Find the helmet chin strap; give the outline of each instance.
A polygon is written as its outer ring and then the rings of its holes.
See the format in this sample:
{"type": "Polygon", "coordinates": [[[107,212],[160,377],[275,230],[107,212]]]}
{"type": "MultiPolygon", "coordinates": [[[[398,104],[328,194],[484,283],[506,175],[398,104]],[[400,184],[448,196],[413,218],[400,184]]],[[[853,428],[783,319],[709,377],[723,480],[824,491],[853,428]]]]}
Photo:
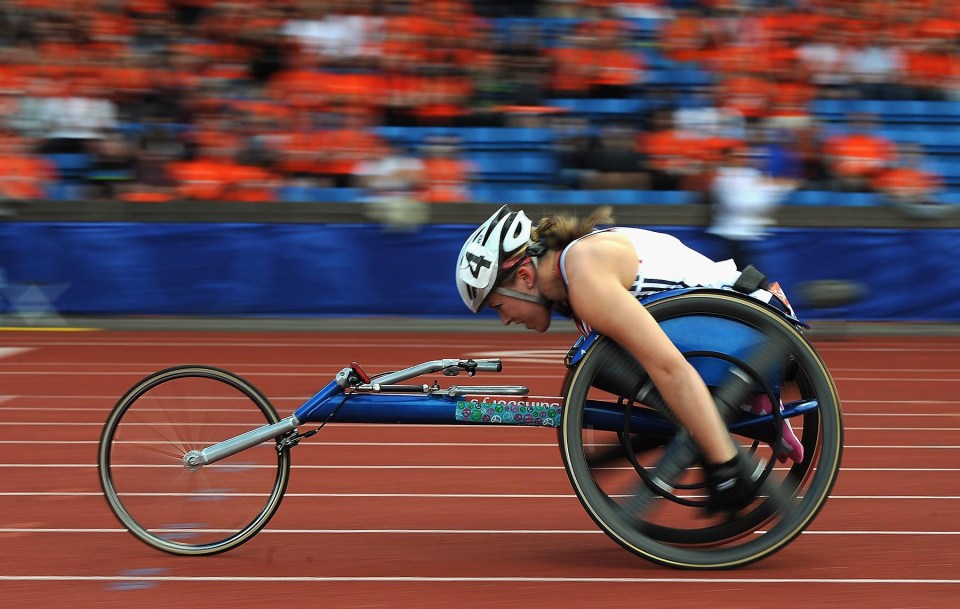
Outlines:
{"type": "Polygon", "coordinates": [[[494,291],[503,295],[522,300],[527,301],[546,306],[549,306],[549,301],[539,294],[534,295],[503,287],[498,287],[494,289],[494,291]]]}
{"type": "MultiPolygon", "coordinates": [[[[507,296],[545,306],[549,309],[554,305],[553,301],[546,299],[538,290],[536,295],[529,294],[508,288],[500,286],[493,289],[493,291],[507,296]]],[[[531,257],[530,260],[535,271],[538,271],[538,257],[531,257]]]]}

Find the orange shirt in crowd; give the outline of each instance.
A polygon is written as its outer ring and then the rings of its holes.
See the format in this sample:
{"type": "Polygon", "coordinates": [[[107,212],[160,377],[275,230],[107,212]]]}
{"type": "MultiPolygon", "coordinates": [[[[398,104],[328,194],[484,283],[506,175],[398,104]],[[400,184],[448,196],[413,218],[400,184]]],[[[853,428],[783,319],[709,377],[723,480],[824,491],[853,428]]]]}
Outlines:
{"type": "Polygon", "coordinates": [[[746,118],[756,118],[764,116],[768,113],[771,100],[775,90],[773,84],[767,79],[744,74],[730,76],[719,84],[717,94],[722,107],[734,109],[746,118]]]}
{"type": "Polygon", "coordinates": [[[637,151],[648,156],[648,165],[655,169],[668,174],[685,174],[695,160],[696,146],[691,145],[691,138],[685,137],[680,131],[671,129],[639,134],[637,138],[637,151]]]}
{"type": "Polygon", "coordinates": [[[644,65],[639,55],[633,52],[610,48],[612,49],[594,49],[588,58],[595,68],[590,84],[594,85],[627,86],[639,83],[642,79],[644,65]]]}
{"type": "Polygon", "coordinates": [[[56,179],[56,169],[46,158],[24,154],[12,153],[0,155],[0,166],[3,170],[0,174],[0,193],[4,198],[34,200],[46,198],[45,186],[56,179]]]}
{"type": "Polygon", "coordinates": [[[866,177],[876,173],[896,160],[897,154],[895,145],[884,137],[862,133],[853,133],[834,136],[828,139],[824,145],[824,151],[829,157],[829,165],[838,175],[848,177],[866,177]]]}
{"type": "Polygon", "coordinates": [[[574,46],[569,47],[557,47],[546,50],[554,63],[554,67],[552,75],[551,88],[561,94],[579,94],[588,92],[595,68],[590,59],[590,49],[574,46]]]}
{"type": "Polygon", "coordinates": [[[177,183],[176,191],[179,198],[191,200],[214,201],[251,201],[262,202],[276,200],[274,189],[276,177],[262,168],[238,164],[229,161],[205,159],[201,158],[193,161],[171,163],[168,167],[172,176],[177,183]]]}
{"type": "Polygon", "coordinates": [[[473,165],[468,161],[460,159],[442,158],[432,158],[424,160],[424,188],[421,196],[422,200],[431,203],[445,203],[469,201],[468,185],[470,176],[473,170],[473,165]]]}
{"type": "Polygon", "coordinates": [[[911,167],[895,167],[881,171],[872,181],[871,185],[876,190],[906,197],[929,194],[943,188],[943,180],[941,176],[919,168],[911,167]]]}
{"type": "Polygon", "coordinates": [[[905,55],[905,72],[909,81],[914,84],[923,85],[938,86],[956,76],[960,71],[957,60],[952,56],[945,53],[923,52],[913,52],[907,51],[905,55]]]}
{"type": "Polygon", "coordinates": [[[389,146],[385,140],[373,133],[364,130],[354,129],[337,129],[318,133],[316,144],[328,152],[324,159],[318,160],[316,165],[318,173],[337,175],[352,175],[357,164],[362,160],[370,157],[383,155],[388,152],[389,146]]]}
{"type": "Polygon", "coordinates": [[[132,13],[139,15],[162,15],[168,13],[171,9],[171,5],[169,0],[125,0],[125,8],[132,13]]]}

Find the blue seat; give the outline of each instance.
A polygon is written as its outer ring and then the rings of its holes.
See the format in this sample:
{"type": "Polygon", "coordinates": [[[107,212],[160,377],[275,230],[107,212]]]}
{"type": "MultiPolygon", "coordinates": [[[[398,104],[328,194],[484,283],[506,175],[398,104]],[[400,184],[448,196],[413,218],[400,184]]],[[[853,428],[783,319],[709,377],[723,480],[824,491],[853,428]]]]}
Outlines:
{"type": "Polygon", "coordinates": [[[73,179],[84,178],[93,165],[93,159],[91,155],[84,153],[55,153],[45,155],[53,164],[58,174],[61,179],[73,179]]]}
{"type": "Polygon", "coordinates": [[[644,100],[636,98],[585,99],[571,98],[554,98],[546,101],[546,105],[563,108],[574,114],[585,116],[592,119],[601,121],[634,118],[648,108],[644,100]]]}
{"type": "Polygon", "coordinates": [[[44,188],[46,197],[55,201],[78,201],[86,198],[86,192],[84,186],[78,182],[66,180],[62,180],[49,183],[44,188]]]}
{"type": "Polygon", "coordinates": [[[923,166],[927,169],[942,176],[945,182],[948,187],[956,187],[960,186],[960,158],[948,156],[930,156],[925,159],[923,166]]]}
{"type": "Polygon", "coordinates": [[[785,200],[783,204],[794,206],[842,206],[867,207],[879,205],[880,201],[876,194],[867,192],[846,192],[811,190],[802,190],[791,193],[785,200]]]}
{"type": "Polygon", "coordinates": [[[799,190],[791,193],[783,202],[784,205],[799,206],[819,206],[830,205],[833,197],[838,194],[833,192],[813,190],[799,190]]]}
{"type": "Polygon", "coordinates": [[[563,37],[583,20],[576,18],[554,17],[501,17],[493,20],[496,35],[506,41],[516,40],[518,33],[526,29],[535,28],[540,32],[540,45],[548,47],[558,45],[563,37]]]}
{"type": "Polygon", "coordinates": [[[467,158],[477,166],[477,178],[482,181],[496,181],[531,182],[554,183],[557,173],[557,162],[553,153],[548,151],[538,152],[479,152],[467,154],[467,158]]]}
{"type": "Polygon", "coordinates": [[[465,146],[468,150],[479,151],[508,151],[537,150],[550,146],[554,138],[554,131],[549,128],[466,128],[459,131],[465,146]]]}
{"type": "Polygon", "coordinates": [[[831,99],[816,99],[811,102],[809,107],[811,114],[822,120],[829,121],[836,121],[844,119],[848,111],[845,104],[847,100],[831,99]]]}
{"type": "Polygon", "coordinates": [[[695,203],[698,197],[697,193],[690,191],[667,191],[619,189],[611,190],[588,190],[580,191],[582,194],[578,203],[613,205],[682,205],[695,203]]]}
{"type": "Polygon", "coordinates": [[[923,126],[917,129],[914,135],[916,143],[922,146],[927,153],[940,154],[960,154],[960,142],[951,131],[936,127],[923,126]]]}
{"type": "Polygon", "coordinates": [[[627,21],[629,23],[632,34],[637,38],[641,39],[652,40],[656,39],[665,20],[657,17],[639,17],[637,18],[628,18],[627,21]]]}
{"type": "Polygon", "coordinates": [[[960,206],[960,191],[956,190],[952,190],[943,193],[937,198],[942,202],[947,204],[960,206]]]}
{"type": "Polygon", "coordinates": [[[944,125],[960,124],[960,102],[950,101],[894,100],[867,100],[819,99],[813,101],[810,106],[812,114],[822,120],[837,122],[847,121],[852,114],[861,113],[874,115],[881,123],[895,124],[944,125]]]}
{"type": "Polygon", "coordinates": [[[543,188],[522,188],[520,189],[512,190],[505,194],[505,198],[501,198],[506,202],[515,203],[521,205],[539,205],[553,203],[557,202],[555,197],[558,191],[551,190],[543,188]]]}
{"type": "Polygon", "coordinates": [[[835,204],[840,206],[863,207],[869,207],[878,206],[883,203],[877,194],[868,192],[855,192],[853,193],[836,193],[835,204]]]}
{"type": "Polygon", "coordinates": [[[361,201],[365,195],[365,190],[357,188],[329,188],[306,186],[287,185],[278,189],[278,198],[284,202],[307,203],[319,202],[332,203],[349,203],[361,201]]]}
{"type": "Polygon", "coordinates": [[[648,85],[659,86],[672,87],[684,90],[707,86],[714,82],[714,78],[712,74],[707,71],[696,68],[690,68],[674,69],[668,68],[666,69],[655,69],[651,70],[646,74],[644,83],[648,85]]]}

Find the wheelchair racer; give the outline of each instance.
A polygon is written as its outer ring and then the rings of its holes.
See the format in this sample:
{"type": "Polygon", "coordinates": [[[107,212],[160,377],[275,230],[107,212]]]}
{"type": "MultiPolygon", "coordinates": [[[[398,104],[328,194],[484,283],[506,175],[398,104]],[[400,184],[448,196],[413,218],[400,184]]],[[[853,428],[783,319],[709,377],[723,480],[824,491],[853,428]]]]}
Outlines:
{"type": "MultiPolygon", "coordinates": [[[[485,306],[495,310],[504,325],[516,323],[541,333],[549,328],[553,311],[573,318],[581,332],[588,333],[593,329],[611,338],[636,358],[658,388],[672,412],[689,431],[702,452],[708,491],[707,512],[738,512],[754,500],[755,483],[763,469],[742,458],[703,379],[677,349],[639,299],[655,292],[682,287],[732,287],[749,274],[738,270],[732,261],[714,262],[672,236],[642,229],[623,227],[595,228],[613,223],[609,207],[599,208],[584,219],[561,215],[545,217],[535,226],[525,213],[503,206],[472,233],[459,254],[456,271],[457,288],[466,306],[475,313],[485,306]]],[[[788,457],[799,463],[803,458],[803,447],[785,420],[782,435],[788,457]]],[[[761,281],[751,295],[771,302],[776,298],[761,281]]]]}

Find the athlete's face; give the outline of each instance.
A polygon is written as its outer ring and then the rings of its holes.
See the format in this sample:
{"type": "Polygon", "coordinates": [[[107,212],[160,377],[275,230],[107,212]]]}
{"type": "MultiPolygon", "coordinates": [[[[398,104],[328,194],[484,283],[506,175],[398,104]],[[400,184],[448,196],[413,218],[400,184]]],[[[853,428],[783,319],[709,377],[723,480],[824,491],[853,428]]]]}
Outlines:
{"type": "MultiPolygon", "coordinates": [[[[488,299],[486,304],[498,314],[502,323],[507,326],[513,323],[522,324],[532,331],[544,332],[549,328],[551,321],[551,315],[548,308],[540,304],[508,296],[494,291],[488,299]]],[[[523,281],[516,279],[503,286],[535,297],[538,293],[536,286],[528,287],[523,281]]]]}

